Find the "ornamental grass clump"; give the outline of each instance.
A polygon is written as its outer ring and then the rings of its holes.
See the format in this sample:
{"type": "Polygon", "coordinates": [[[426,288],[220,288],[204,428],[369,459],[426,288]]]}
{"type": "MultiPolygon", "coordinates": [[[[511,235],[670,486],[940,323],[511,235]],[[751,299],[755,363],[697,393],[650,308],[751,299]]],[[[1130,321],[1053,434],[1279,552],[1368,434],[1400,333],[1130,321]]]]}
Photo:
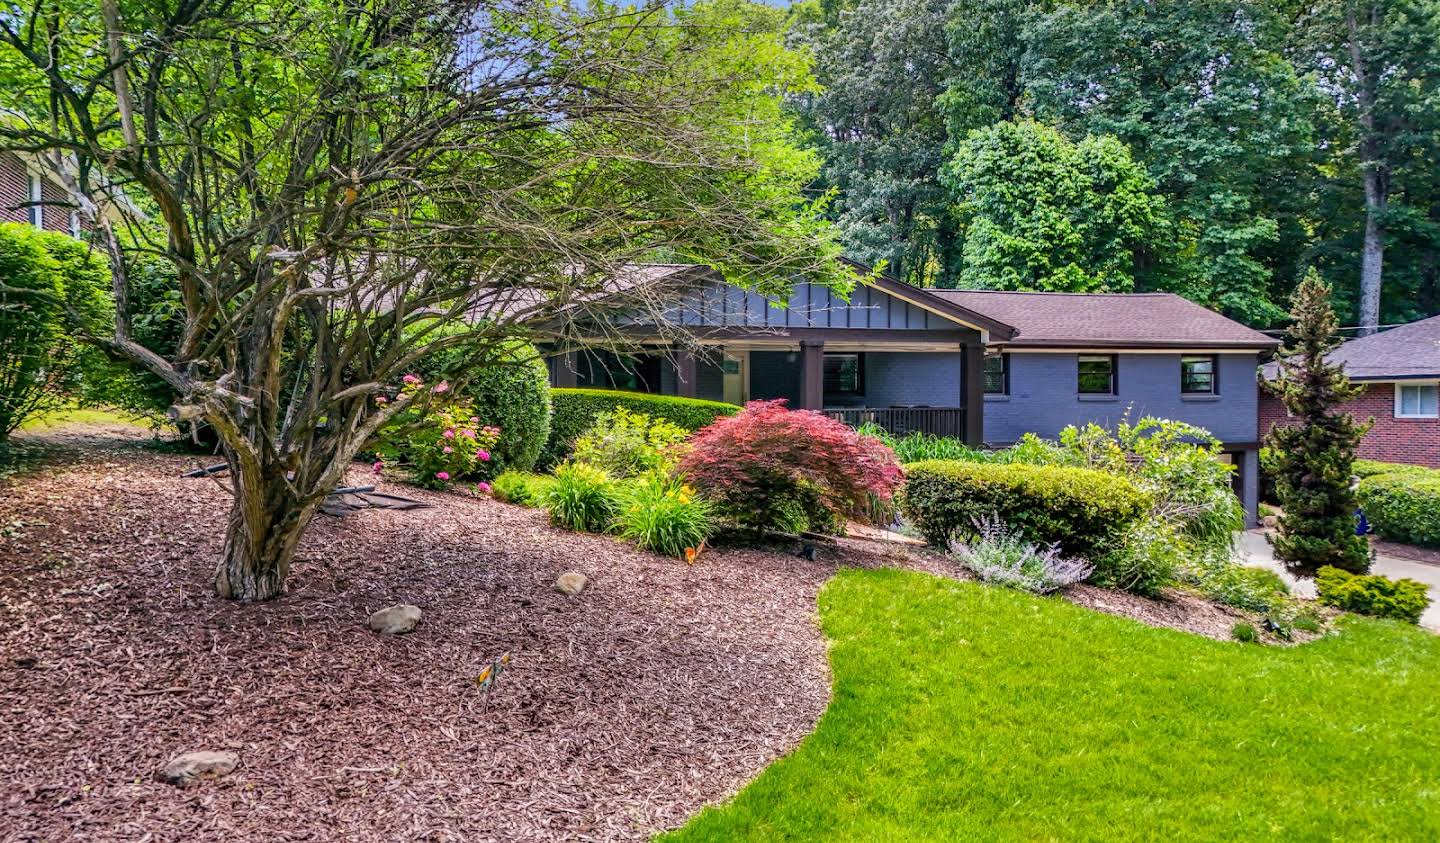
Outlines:
{"type": "Polygon", "coordinates": [[[738,415],[716,421],[693,436],[690,449],[680,460],[677,469],[714,502],[718,514],[747,529],[792,531],[801,526],[833,529],[836,521],[865,515],[875,502],[890,502],[904,475],[893,452],[880,442],[816,411],[786,409],[784,400],[750,402],[738,415]]]}
{"type": "Polygon", "coordinates": [[[568,529],[583,532],[604,532],[609,529],[620,506],[620,496],[612,479],[600,468],[581,462],[569,462],[556,469],[553,484],[542,494],[541,501],[548,510],[552,522],[568,529]]]}
{"type": "Polygon", "coordinates": [[[701,547],[713,531],[712,507],[679,477],[659,471],[652,471],[633,480],[623,488],[614,526],[619,535],[640,547],[666,556],[683,557],[687,550],[701,547]]]}
{"type": "Polygon", "coordinates": [[[992,515],[974,520],[975,535],[969,542],[952,544],[951,552],[962,565],[974,573],[983,581],[1039,594],[1048,594],[1084,580],[1091,575],[1092,567],[1082,559],[1063,556],[1057,544],[1043,546],[1026,540],[1020,531],[1011,529],[999,518],[992,515]]]}

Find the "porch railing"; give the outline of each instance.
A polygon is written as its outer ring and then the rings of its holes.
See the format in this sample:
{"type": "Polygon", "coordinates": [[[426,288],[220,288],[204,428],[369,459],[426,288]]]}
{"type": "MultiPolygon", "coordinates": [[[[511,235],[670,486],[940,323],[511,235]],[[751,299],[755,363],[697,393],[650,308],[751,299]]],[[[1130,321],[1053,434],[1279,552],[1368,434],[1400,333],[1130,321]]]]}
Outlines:
{"type": "Polygon", "coordinates": [[[911,408],[834,408],[822,410],[825,414],[853,427],[857,427],[867,422],[872,422],[898,436],[913,432],[921,432],[933,435],[962,438],[964,431],[964,407],[915,407],[911,408]]]}

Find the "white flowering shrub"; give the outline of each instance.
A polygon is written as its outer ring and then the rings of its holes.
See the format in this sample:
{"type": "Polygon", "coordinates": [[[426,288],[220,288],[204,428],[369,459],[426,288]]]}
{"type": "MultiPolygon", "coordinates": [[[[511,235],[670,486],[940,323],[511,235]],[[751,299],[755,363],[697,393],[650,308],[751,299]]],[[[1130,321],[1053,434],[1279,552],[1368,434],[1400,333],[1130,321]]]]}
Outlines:
{"type": "Polygon", "coordinates": [[[1025,540],[1019,531],[1013,530],[998,517],[993,515],[974,519],[975,533],[967,543],[952,543],[951,552],[959,562],[985,582],[998,584],[1038,594],[1047,594],[1084,580],[1092,573],[1093,567],[1083,559],[1063,557],[1057,544],[1043,546],[1025,540]]]}

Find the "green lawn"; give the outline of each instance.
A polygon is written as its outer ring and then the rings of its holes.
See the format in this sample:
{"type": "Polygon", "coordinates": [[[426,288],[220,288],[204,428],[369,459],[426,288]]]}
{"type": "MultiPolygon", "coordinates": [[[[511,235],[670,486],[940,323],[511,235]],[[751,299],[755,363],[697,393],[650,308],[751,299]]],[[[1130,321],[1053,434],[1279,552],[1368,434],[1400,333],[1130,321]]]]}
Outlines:
{"type": "Polygon", "coordinates": [[[1052,600],[903,571],[843,571],[821,592],[822,627],[831,641],[836,695],[816,731],[795,753],[771,766],[729,805],[707,811],[665,841],[758,839],[931,840],[1159,839],[1440,840],[1440,637],[1391,623],[1351,620],[1333,637],[1294,650],[1220,642],[1145,626],[1052,600]]]}
{"type": "Polygon", "coordinates": [[[32,417],[20,425],[20,429],[36,431],[54,429],[70,424],[125,424],[132,425],[141,424],[140,420],[125,414],[107,410],[87,408],[66,408],[32,417]]]}

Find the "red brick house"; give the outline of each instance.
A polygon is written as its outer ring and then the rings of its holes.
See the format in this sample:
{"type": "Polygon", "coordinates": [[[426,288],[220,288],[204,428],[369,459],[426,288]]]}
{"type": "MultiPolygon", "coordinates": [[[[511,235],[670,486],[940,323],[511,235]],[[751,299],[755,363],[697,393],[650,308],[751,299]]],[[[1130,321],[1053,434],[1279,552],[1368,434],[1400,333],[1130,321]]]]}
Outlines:
{"type": "Polygon", "coordinates": [[[74,210],[59,177],[35,158],[15,153],[0,151],[0,222],[27,222],[43,229],[77,236],[91,227],[74,210]]]}
{"type": "MultiPolygon", "coordinates": [[[[1345,343],[1329,356],[1332,361],[1343,362],[1350,381],[1365,388],[1363,393],[1345,406],[1358,420],[1374,419],[1374,426],[1359,447],[1360,458],[1440,467],[1440,315],[1345,343]]],[[[1288,415],[1278,399],[1265,392],[1259,406],[1261,433],[1267,433],[1275,423],[1284,423],[1288,415]]],[[[1273,376],[1276,367],[1272,362],[1262,370],[1262,376],[1273,376]]]]}

